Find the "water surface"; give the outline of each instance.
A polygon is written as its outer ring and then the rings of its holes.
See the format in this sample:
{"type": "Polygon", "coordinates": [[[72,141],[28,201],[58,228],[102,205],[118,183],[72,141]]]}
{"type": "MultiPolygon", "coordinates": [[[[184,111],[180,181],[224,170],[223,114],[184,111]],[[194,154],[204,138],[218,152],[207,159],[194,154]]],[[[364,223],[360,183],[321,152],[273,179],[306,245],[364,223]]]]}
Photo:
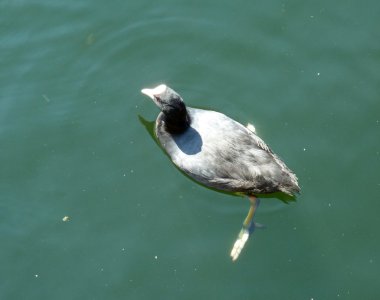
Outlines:
{"type": "Polygon", "coordinates": [[[380,64],[379,5],[377,1],[330,2],[278,1],[255,2],[243,1],[200,1],[185,3],[174,1],[116,1],[109,3],[98,1],[3,1],[0,5],[0,106],[0,220],[1,244],[0,299],[185,299],[379,299],[380,257],[379,227],[380,157],[380,64]],[[230,262],[229,252],[248,208],[247,199],[215,192],[198,185],[177,171],[147,132],[137,116],[153,122],[158,110],[139,90],[163,82],[178,90],[188,104],[223,112],[243,123],[252,122],[260,135],[299,177],[302,193],[297,202],[287,205],[276,199],[263,199],[256,218],[268,228],[256,232],[237,262],[230,262]]]}

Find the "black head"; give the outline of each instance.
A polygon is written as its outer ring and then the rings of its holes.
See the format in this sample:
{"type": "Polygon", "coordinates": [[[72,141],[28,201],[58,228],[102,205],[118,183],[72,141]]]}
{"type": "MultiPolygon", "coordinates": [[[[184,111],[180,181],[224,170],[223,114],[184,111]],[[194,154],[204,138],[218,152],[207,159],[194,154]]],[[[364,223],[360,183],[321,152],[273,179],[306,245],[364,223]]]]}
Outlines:
{"type": "Polygon", "coordinates": [[[170,88],[163,84],[162,84],[152,89],[145,89],[141,90],[142,93],[150,97],[160,109],[165,116],[164,120],[167,131],[171,133],[180,133],[187,129],[190,125],[190,119],[186,109],[186,106],[182,99],[180,95],[170,88]]]}

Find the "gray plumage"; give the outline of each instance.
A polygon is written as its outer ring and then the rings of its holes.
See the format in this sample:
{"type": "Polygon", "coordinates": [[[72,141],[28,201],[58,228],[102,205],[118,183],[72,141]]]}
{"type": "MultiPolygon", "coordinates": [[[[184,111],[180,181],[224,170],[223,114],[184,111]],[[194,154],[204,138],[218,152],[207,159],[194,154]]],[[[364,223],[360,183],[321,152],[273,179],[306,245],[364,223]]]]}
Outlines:
{"type": "Polygon", "coordinates": [[[180,134],[170,134],[165,128],[165,115],[161,112],[156,121],[156,134],[162,146],[168,154],[173,162],[177,166],[192,178],[207,186],[218,189],[231,192],[241,192],[249,194],[262,194],[280,192],[292,195],[300,190],[295,175],[272,151],[261,138],[244,126],[223,114],[213,111],[192,108],[188,107],[187,111],[191,119],[190,127],[180,134]]]}

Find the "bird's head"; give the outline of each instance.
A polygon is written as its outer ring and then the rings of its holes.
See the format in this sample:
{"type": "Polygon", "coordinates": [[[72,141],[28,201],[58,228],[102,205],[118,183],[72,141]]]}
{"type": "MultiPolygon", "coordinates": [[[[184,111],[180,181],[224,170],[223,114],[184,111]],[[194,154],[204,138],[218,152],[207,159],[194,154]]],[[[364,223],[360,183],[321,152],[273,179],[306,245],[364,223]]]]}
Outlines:
{"type": "Polygon", "coordinates": [[[164,84],[161,84],[156,87],[151,89],[146,88],[141,90],[142,93],[150,97],[154,102],[160,109],[164,114],[179,113],[187,109],[180,95],[176,92],[164,84]]]}
{"type": "Polygon", "coordinates": [[[142,93],[150,97],[154,102],[160,109],[165,116],[166,126],[168,127],[168,131],[177,132],[183,131],[189,127],[190,121],[186,108],[186,106],[181,97],[178,93],[164,84],[161,84],[156,87],[151,89],[146,88],[141,90],[142,93]]]}

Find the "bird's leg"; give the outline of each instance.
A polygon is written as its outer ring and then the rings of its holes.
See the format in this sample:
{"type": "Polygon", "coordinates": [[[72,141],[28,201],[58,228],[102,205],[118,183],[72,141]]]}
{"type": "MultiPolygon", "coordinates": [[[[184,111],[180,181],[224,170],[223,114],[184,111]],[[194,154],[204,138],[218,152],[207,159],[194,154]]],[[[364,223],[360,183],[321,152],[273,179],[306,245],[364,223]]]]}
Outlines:
{"type": "MultiPolygon", "coordinates": [[[[249,234],[249,235],[255,230],[255,226],[256,224],[253,220],[255,214],[258,206],[259,206],[261,200],[252,195],[249,195],[250,207],[247,215],[243,223],[242,229],[244,229],[248,230],[249,234]]],[[[257,224],[261,226],[263,225],[257,224]]]]}
{"type": "Polygon", "coordinates": [[[243,223],[242,229],[241,229],[232,249],[230,255],[233,261],[237,260],[243,248],[251,233],[254,231],[255,227],[255,223],[253,222],[253,218],[260,201],[259,200],[259,199],[252,195],[249,196],[250,204],[250,208],[246,218],[245,219],[243,223]]]}

